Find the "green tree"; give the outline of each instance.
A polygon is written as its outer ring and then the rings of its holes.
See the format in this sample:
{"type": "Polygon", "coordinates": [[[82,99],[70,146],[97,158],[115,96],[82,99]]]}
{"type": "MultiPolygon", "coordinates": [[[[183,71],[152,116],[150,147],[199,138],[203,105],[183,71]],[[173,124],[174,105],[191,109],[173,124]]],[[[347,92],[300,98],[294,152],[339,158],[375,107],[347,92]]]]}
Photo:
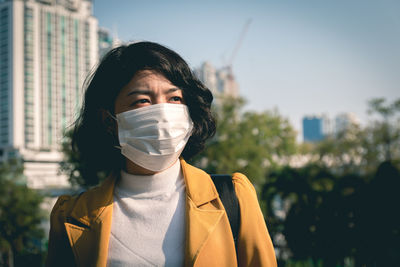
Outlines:
{"type": "Polygon", "coordinates": [[[0,165],[0,251],[1,255],[0,260],[0,265],[9,266],[20,266],[40,264],[43,262],[43,252],[41,249],[41,242],[44,235],[43,231],[40,226],[40,224],[44,218],[44,214],[40,207],[42,200],[42,196],[35,191],[27,187],[22,175],[23,168],[21,162],[17,160],[11,160],[0,165]],[[31,262],[25,262],[28,258],[31,262]]]}
{"type": "Polygon", "coordinates": [[[357,174],[335,175],[330,169],[319,165],[310,164],[300,168],[284,167],[272,174],[270,176],[263,188],[262,198],[267,204],[268,210],[273,211],[268,216],[271,235],[275,236],[282,233],[285,237],[286,247],[284,243],[281,251],[289,249],[292,255],[292,259],[303,261],[311,260],[313,267],[322,262],[324,266],[342,266],[346,257],[354,257],[360,246],[360,241],[365,233],[360,230],[360,220],[361,216],[360,207],[364,206],[365,198],[366,178],[357,174]]]}
{"type": "Polygon", "coordinates": [[[343,131],[330,136],[316,144],[303,144],[299,150],[303,155],[309,156],[310,161],[300,169],[287,166],[279,168],[267,178],[262,194],[269,220],[269,229],[272,236],[284,235],[286,243],[282,242],[282,251],[289,249],[293,258],[314,265],[332,266],[343,265],[344,258],[352,258],[356,265],[398,266],[400,261],[397,253],[400,247],[399,222],[395,204],[400,201],[395,189],[399,187],[400,177],[396,165],[400,160],[400,120],[399,116],[400,99],[388,104],[384,99],[374,99],[369,102],[369,114],[376,116],[364,127],[351,125],[343,131]]]}
{"type": "Polygon", "coordinates": [[[62,144],[62,151],[64,156],[64,160],[60,164],[60,171],[65,174],[69,177],[69,181],[73,187],[82,187],[87,189],[98,184],[100,181],[104,180],[107,176],[105,172],[97,172],[95,176],[91,171],[84,163],[81,159],[80,154],[72,150],[71,141],[74,128],[72,128],[65,132],[64,137],[62,144]]]}
{"type": "Polygon", "coordinates": [[[365,162],[365,155],[368,151],[365,146],[366,144],[366,131],[356,124],[350,125],[343,131],[327,137],[323,140],[311,146],[311,153],[318,155],[315,159],[314,163],[321,166],[327,166],[339,173],[352,173],[367,169],[369,162],[372,158],[365,162]]]}
{"type": "Polygon", "coordinates": [[[78,153],[73,153],[71,145],[71,140],[73,132],[73,129],[69,129],[64,133],[64,137],[62,143],[62,151],[64,156],[64,160],[60,164],[60,171],[65,174],[69,177],[69,181],[73,187],[86,184],[81,175],[81,171],[84,167],[81,161],[78,153]]]}
{"type": "Polygon", "coordinates": [[[289,122],[280,115],[276,110],[272,111],[256,112],[241,112],[244,105],[244,100],[239,98],[227,98],[221,100],[219,105],[215,107],[215,113],[217,120],[217,132],[215,137],[207,144],[206,148],[202,153],[192,160],[192,163],[200,167],[210,173],[226,173],[241,172],[247,175],[251,181],[255,184],[256,188],[261,186],[264,182],[267,172],[273,169],[296,151],[296,134],[289,122]]]}
{"type": "Polygon", "coordinates": [[[395,115],[400,115],[400,99],[395,100],[391,103],[386,103],[386,100],[383,98],[376,98],[369,101],[368,106],[369,104],[368,114],[377,114],[382,118],[379,120],[374,120],[370,126],[368,127],[371,134],[369,137],[371,142],[376,145],[376,149],[375,153],[379,153],[379,154],[383,160],[381,161],[391,161],[395,157],[398,159],[400,156],[400,117],[395,115]]]}
{"type": "Polygon", "coordinates": [[[369,183],[367,189],[363,192],[362,201],[359,206],[359,219],[356,223],[359,239],[359,245],[356,251],[356,261],[361,266],[400,266],[400,217],[398,213],[398,203],[400,203],[400,196],[397,191],[400,186],[400,171],[391,161],[385,161],[379,165],[375,174],[369,183]]]}

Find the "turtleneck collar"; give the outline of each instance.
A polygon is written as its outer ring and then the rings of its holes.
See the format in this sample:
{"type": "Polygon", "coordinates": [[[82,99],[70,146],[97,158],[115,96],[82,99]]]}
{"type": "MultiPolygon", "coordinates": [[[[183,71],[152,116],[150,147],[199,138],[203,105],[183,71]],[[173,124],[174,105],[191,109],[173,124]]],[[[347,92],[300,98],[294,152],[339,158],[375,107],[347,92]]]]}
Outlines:
{"type": "Polygon", "coordinates": [[[115,193],[121,196],[125,196],[127,197],[131,196],[136,197],[153,197],[162,194],[164,194],[169,191],[173,191],[183,180],[183,175],[181,169],[180,161],[178,159],[172,166],[165,170],[157,173],[153,175],[137,175],[131,174],[121,170],[121,178],[118,182],[115,189],[115,193]]]}

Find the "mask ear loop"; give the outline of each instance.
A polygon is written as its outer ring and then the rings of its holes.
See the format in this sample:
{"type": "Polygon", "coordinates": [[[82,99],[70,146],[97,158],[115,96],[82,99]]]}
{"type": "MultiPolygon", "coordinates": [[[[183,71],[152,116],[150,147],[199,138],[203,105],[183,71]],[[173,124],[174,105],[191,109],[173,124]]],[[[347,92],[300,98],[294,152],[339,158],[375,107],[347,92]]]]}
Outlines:
{"type": "Polygon", "coordinates": [[[113,115],[110,113],[111,112],[107,110],[107,112],[109,115],[111,117],[116,121],[118,122],[117,118],[113,115]]]}
{"type": "MultiPolygon", "coordinates": [[[[107,110],[108,115],[112,118],[118,123],[118,122],[117,118],[113,115],[107,110]]],[[[121,150],[123,148],[120,146],[115,146],[113,147],[121,150]]]]}

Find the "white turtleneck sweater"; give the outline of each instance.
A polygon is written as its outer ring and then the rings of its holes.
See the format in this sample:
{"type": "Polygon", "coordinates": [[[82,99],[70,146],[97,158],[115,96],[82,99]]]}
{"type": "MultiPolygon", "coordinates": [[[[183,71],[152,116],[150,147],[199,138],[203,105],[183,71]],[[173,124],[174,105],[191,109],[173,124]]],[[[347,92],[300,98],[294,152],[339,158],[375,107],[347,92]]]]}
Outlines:
{"type": "Polygon", "coordinates": [[[167,170],[153,175],[134,175],[121,171],[121,179],[115,186],[111,231],[109,243],[107,266],[183,266],[184,262],[185,232],[185,185],[179,160],[167,170]]]}

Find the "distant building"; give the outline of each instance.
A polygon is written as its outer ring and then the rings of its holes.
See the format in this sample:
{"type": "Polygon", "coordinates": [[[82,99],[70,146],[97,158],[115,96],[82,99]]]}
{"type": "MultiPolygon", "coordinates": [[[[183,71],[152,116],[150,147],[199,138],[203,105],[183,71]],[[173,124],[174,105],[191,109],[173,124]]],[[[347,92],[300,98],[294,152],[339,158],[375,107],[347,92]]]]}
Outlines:
{"type": "Polygon", "coordinates": [[[67,178],[58,174],[59,162],[63,159],[60,150],[63,134],[74,120],[81,104],[82,92],[82,85],[87,74],[98,60],[98,20],[93,16],[91,0],[2,0],[0,4],[0,160],[6,160],[11,157],[22,157],[24,161],[24,170],[29,186],[35,188],[44,188],[69,186],[67,178]]]}
{"type": "Polygon", "coordinates": [[[353,125],[359,125],[360,123],[360,121],[358,117],[353,113],[341,113],[335,117],[334,133],[337,134],[343,132],[347,130],[353,125]]]}
{"type": "Polygon", "coordinates": [[[113,39],[108,30],[103,28],[99,28],[98,33],[99,52],[99,58],[102,58],[113,46],[113,39]]]}
{"type": "Polygon", "coordinates": [[[98,48],[99,54],[99,59],[100,59],[108,52],[113,48],[118,46],[122,44],[122,42],[117,36],[113,36],[111,35],[109,30],[104,28],[99,28],[98,33],[98,38],[99,50],[98,48]]]}
{"type": "Polygon", "coordinates": [[[217,81],[216,70],[213,65],[212,65],[208,62],[204,62],[200,67],[194,70],[195,73],[202,83],[212,91],[212,93],[216,93],[218,90],[218,85],[217,81]]]}
{"type": "Polygon", "coordinates": [[[304,142],[317,142],[322,140],[331,132],[331,128],[330,121],[326,116],[309,116],[303,118],[303,138],[304,142]]]}
{"type": "Polygon", "coordinates": [[[209,62],[204,62],[200,67],[194,70],[196,75],[211,91],[215,97],[224,96],[228,96],[237,97],[239,94],[239,87],[236,81],[230,68],[228,67],[217,69],[209,62]]]}

